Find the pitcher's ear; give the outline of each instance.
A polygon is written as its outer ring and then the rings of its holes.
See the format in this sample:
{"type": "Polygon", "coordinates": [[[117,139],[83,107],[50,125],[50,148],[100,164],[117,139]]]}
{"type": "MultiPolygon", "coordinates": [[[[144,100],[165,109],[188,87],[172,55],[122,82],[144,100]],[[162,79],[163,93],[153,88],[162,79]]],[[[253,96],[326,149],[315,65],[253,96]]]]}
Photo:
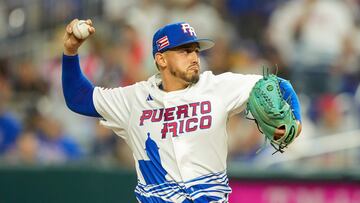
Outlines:
{"type": "Polygon", "coordinates": [[[159,70],[166,67],[167,65],[167,63],[163,53],[159,53],[159,52],[155,54],[155,63],[157,67],[159,70]]]}

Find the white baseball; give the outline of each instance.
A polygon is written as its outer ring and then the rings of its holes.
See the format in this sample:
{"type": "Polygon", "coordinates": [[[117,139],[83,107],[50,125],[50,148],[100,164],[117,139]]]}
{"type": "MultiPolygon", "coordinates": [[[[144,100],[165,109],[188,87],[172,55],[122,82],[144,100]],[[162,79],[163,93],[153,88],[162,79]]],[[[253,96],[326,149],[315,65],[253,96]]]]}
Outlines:
{"type": "Polygon", "coordinates": [[[73,33],[76,38],[80,39],[84,39],[88,37],[90,33],[89,34],[89,30],[88,30],[90,26],[88,24],[87,25],[85,20],[79,20],[78,22],[73,25],[73,33]]]}

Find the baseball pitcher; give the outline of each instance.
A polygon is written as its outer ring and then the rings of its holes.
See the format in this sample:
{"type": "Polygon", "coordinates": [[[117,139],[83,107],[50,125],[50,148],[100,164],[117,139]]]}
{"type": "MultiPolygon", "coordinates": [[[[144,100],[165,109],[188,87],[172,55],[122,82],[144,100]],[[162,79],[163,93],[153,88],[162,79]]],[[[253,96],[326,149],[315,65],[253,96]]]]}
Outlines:
{"type": "MultiPolygon", "coordinates": [[[[88,38],[80,39],[75,37],[72,30],[73,25],[79,21],[75,19],[66,28],[64,39],[64,49],[62,61],[62,81],[65,100],[67,105],[71,110],[80,114],[100,118],[101,124],[111,129],[128,143],[133,153],[138,180],[135,190],[135,194],[138,201],[143,203],[158,202],[177,202],[181,203],[200,202],[228,202],[228,196],[231,192],[226,172],[227,140],[226,124],[229,116],[247,109],[252,113],[260,128],[279,150],[283,150],[301,131],[300,105],[296,95],[289,82],[279,78],[272,81],[270,76],[234,74],[230,72],[218,75],[214,75],[208,71],[200,74],[200,52],[213,46],[214,42],[208,39],[198,39],[195,30],[190,24],[183,22],[166,25],[155,32],[153,39],[153,57],[159,73],[144,81],[129,86],[110,89],[93,86],[82,73],[79,63],[78,48],[88,38]]],[[[96,33],[91,20],[87,20],[89,35],[96,33]]]]}

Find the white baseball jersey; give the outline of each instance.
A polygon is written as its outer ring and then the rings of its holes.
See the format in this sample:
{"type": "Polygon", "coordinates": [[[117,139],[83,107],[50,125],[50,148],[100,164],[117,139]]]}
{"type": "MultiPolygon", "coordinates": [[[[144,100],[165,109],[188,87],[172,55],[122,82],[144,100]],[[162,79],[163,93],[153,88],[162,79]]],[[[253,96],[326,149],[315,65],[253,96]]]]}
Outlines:
{"type": "Polygon", "coordinates": [[[93,96],[95,108],[104,119],[100,122],[108,127],[125,140],[132,150],[135,162],[138,179],[138,184],[134,192],[139,202],[227,202],[228,195],[231,191],[226,174],[227,140],[226,123],[230,114],[242,111],[245,107],[250,92],[253,86],[262,76],[227,73],[215,76],[208,71],[201,74],[199,82],[180,91],[165,92],[158,88],[161,81],[160,75],[154,75],[146,81],[140,82],[130,86],[111,89],[95,88],[93,96]]]}

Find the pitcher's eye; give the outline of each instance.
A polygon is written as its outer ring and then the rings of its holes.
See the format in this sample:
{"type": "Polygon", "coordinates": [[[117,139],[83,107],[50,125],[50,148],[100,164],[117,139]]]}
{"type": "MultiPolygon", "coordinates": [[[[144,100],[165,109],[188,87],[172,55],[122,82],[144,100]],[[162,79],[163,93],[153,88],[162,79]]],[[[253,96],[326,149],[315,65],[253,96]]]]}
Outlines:
{"type": "Polygon", "coordinates": [[[189,48],[188,49],[187,47],[186,52],[189,53],[193,52],[193,49],[189,48]]]}
{"type": "Polygon", "coordinates": [[[196,52],[194,53],[199,53],[200,52],[199,48],[186,48],[186,52],[189,53],[196,52]]]}

